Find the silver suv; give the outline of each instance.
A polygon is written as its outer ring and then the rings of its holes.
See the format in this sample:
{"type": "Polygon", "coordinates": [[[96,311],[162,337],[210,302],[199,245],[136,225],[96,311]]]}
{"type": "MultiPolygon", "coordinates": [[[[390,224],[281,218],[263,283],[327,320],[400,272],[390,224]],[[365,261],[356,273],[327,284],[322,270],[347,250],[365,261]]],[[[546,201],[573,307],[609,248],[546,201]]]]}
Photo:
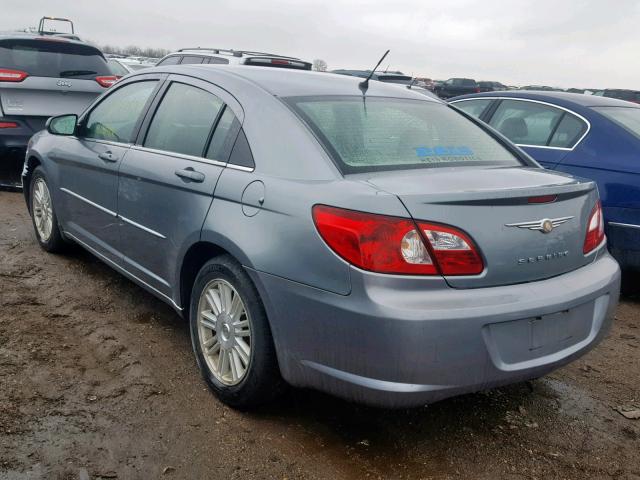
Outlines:
{"type": "Polygon", "coordinates": [[[261,52],[222,49],[214,48],[185,48],[169,54],[160,60],[157,65],[162,66],[181,64],[230,64],[239,65],[262,66],[303,70],[311,70],[312,64],[297,58],[261,52]]]}
{"type": "Polygon", "coordinates": [[[28,141],[34,133],[44,128],[47,118],[64,113],[72,112],[79,114],[98,96],[118,80],[111,71],[102,53],[96,48],[84,42],[57,35],[34,33],[11,32],[0,34],[0,186],[19,186],[21,170],[28,141]]]}

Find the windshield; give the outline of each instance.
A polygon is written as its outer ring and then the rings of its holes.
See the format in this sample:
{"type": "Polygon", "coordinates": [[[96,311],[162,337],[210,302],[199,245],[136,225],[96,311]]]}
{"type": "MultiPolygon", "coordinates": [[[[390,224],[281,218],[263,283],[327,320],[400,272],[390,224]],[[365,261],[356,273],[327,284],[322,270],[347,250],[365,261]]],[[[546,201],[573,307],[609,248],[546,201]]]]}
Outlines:
{"type": "Polygon", "coordinates": [[[366,105],[361,96],[346,96],[334,97],[322,96],[318,97],[291,97],[285,100],[302,118],[333,157],[344,173],[353,173],[371,171],[463,165],[482,165],[513,166],[522,165],[521,161],[480,127],[450,107],[440,103],[427,101],[378,97],[366,97],[366,105]]]}
{"type": "Polygon", "coordinates": [[[640,108],[626,107],[591,107],[596,111],[600,113],[624,128],[631,133],[640,138],[640,108]]]}
{"type": "Polygon", "coordinates": [[[97,76],[107,76],[112,75],[111,71],[101,53],[95,48],[88,45],[73,43],[59,39],[55,40],[29,39],[14,39],[0,41],[0,68],[12,69],[26,72],[31,76],[88,79],[93,79],[97,76]]]}

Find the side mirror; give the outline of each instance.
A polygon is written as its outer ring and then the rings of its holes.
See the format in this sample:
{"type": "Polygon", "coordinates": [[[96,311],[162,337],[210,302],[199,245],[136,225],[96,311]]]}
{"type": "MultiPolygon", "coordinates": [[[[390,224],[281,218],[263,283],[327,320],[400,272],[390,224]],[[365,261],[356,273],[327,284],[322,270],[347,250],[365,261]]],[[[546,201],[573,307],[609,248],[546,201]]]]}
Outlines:
{"type": "Polygon", "coordinates": [[[70,136],[75,134],[78,120],[78,116],[74,114],[68,114],[49,118],[46,123],[46,130],[50,133],[54,135],[59,135],[70,136]]]}

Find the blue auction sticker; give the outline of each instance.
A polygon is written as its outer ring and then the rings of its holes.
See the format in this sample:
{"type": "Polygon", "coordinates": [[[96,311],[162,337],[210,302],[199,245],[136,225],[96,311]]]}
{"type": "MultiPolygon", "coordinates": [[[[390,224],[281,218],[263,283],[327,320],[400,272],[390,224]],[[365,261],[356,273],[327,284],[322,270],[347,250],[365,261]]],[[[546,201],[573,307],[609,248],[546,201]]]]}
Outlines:
{"type": "Polygon", "coordinates": [[[435,146],[431,148],[422,146],[415,149],[417,157],[432,157],[473,156],[473,150],[466,146],[435,146]]]}

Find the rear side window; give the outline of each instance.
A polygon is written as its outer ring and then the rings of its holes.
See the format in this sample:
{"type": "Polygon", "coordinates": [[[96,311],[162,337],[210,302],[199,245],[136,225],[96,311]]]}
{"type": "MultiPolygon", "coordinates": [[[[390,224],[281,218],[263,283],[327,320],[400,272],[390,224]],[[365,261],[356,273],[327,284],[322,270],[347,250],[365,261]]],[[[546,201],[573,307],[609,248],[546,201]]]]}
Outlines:
{"type": "Polygon", "coordinates": [[[229,162],[231,164],[248,168],[254,168],[255,166],[254,160],[250,146],[243,130],[241,130],[237,137],[229,162]]]}
{"type": "Polygon", "coordinates": [[[217,124],[209,146],[207,151],[206,158],[223,162],[227,162],[237,135],[239,127],[239,122],[229,107],[226,107],[217,124]]]}
{"type": "Polygon", "coordinates": [[[366,99],[366,105],[361,96],[335,97],[294,97],[286,100],[314,132],[345,173],[352,173],[368,171],[462,165],[521,165],[520,160],[481,128],[448,106],[428,101],[373,97],[366,99]]]}
{"type": "Polygon", "coordinates": [[[546,146],[555,128],[563,115],[564,111],[551,106],[531,102],[515,100],[503,100],[497,108],[490,121],[490,125],[496,129],[516,144],[536,146],[546,146]]]}
{"type": "Polygon", "coordinates": [[[181,58],[180,56],[176,55],[165,58],[157,64],[158,66],[163,65],[175,65],[179,63],[181,58]]]}
{"type": "Polygon", "coordinates": [[[564,148],[572,148],[583,135],[587,128],[585,122],[569,113],[565,113],[552,136],[549,142],[549,146],[564,148]]]}
{"type": "Polygon", "coordinates": [[[619,125],[634,135],[640,138],[640,108],[614,107],[591,107],[595,110],[619,125]]]}
{"type": "Polygon", "coordinates": [[[493,101],[490,99],[478,99],[474,100],[468,100],[456,102],[452,103],[455,107],[462,110],[466,113],[474,117],[479,118],[489,105],[493,101]]]}
{"type": "Polygon", "coordinates": [[[211,131],[218,115],[223,106],[223,102],[216,96],[202,89],[176,82],[171,84],[156,111],[147,133],[144,146],[150,148],[194,156],[202,157],[211,131]]]}
{"type": "Polygon", "coordinates": [[[84,138],[112,141],[122,143],[131,143],[134,129],[144,108],[157,84],[156,80],[149,80],[132,83],[119,88],[111,93],[90,112],[84,124],[84,138]]]}
{"type": "Polygon", "coordinates": [[[204,57],[200,56],[184,56],[182,59],[181,64],[199,64],[203,63],[204,57]]]}
{"type": "Polygon", "coordinates": [[[211,64],[229,64],[229,60],[224,58],[216,57],[209,57],[209,59],[208,63],[211,64]]]}
{"type": "Polygon", "coordinates": [[[31,76],[46,77],[88,79],[93,79],[97,76],[108,76],[113,75],[105,59],[97,49],[91,46],[83,44],[78,44],[62,40],[16,39],[0,41],[0,68],[12,69],[23,71],[31,76]]]}

